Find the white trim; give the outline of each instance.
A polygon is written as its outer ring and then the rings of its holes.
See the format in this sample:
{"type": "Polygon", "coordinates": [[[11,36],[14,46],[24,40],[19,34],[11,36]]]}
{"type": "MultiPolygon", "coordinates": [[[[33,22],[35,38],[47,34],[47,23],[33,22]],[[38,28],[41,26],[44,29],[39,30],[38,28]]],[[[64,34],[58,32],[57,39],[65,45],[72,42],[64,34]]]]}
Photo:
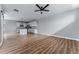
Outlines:
{"type": "Polygon", "coordinates": [[[62,38],[69,39],[70,40],[74,40],[79,41],[79,39],[67,37],[58,35],[50,34],[49,34],[39,33],[43,35],[52,36],[62,38]]]}
{"type": "Polygon", "coordinates": [[[55,35],[51,35],[56,37],[63,38],[73,40],[79,41],[79,39],[73,38],[63,36],[55,35]]]}
{"type": "Polygon", "coordinates": [[[1,11],[0,9],[0,14],[1,18],[0,23],[1,21],[1,39],[0,46],[2,46],[3,42],[3,18],[2,17],[4,16],[1,15],[1,11]]]}

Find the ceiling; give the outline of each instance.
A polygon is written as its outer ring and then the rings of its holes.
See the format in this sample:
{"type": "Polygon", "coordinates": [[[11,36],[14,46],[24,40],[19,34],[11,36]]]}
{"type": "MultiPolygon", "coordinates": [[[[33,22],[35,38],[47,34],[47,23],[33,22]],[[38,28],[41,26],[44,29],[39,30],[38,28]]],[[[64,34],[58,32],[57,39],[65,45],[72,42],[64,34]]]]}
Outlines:
{"type": "MultiPolygon", "coordinates": [[[[4,18],[5,16],[5,20],[27,20],[25,21],[36,19],[36,20],[40,18],[49,16],[59,13],[69,10],[74,9],[78,7],[78,5],[68,4],[51,4],[45,9],[51,10],[48,12],[43,12],[43,14],[42,14],[39,12],[34,12],[34,10],[39,10],[38,7],[37,8],[35,4],[3,4],[2,6],[5,13],[4,18]],[[12,10],[14,9],[18,9],[19,11],[20,12],[16,12],[12,10]]],[[[42,5],[42,4],[39,5],[44,6],[45,4],[42,5]]]]}

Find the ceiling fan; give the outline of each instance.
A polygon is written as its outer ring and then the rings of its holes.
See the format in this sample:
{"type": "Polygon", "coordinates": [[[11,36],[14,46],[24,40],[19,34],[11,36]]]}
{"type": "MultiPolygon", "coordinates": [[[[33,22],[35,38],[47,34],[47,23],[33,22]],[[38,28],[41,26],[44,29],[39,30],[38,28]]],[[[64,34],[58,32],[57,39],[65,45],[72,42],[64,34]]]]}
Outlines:
{"type": "Polygon", "coordinates": [[[44,6],[39,6],[39,4],[36,4],[36,5],[39,9],[40,10],[35,10],[35,12],[36,12],[40,11],[42,15],[43,11],[48,12],[50,11],[45,9],[50,5],[48,4],[47,4],[43,7],[44,6]]]}

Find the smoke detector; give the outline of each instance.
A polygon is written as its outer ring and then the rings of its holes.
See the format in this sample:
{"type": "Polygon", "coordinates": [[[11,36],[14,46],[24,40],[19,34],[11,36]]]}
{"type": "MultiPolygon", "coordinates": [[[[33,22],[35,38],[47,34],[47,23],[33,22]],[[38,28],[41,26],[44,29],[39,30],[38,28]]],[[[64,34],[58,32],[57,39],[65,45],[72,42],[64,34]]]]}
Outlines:
{"type": "Polygon", "coordinates": [[[12,11],[19,12],[19,10],[17,9],[12,9],[14,10],[12,11]]]}

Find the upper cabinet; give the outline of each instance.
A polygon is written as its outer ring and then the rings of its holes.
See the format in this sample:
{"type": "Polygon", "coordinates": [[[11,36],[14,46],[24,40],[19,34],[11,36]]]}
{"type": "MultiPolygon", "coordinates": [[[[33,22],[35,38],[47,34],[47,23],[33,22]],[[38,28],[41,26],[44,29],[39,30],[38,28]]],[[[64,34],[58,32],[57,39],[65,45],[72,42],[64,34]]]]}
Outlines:
{"type": "Polygon", "coordinates": [[[37,21],[34,21],[29,23],[31,27],[32,26],[37,26],[37,21]]]}

